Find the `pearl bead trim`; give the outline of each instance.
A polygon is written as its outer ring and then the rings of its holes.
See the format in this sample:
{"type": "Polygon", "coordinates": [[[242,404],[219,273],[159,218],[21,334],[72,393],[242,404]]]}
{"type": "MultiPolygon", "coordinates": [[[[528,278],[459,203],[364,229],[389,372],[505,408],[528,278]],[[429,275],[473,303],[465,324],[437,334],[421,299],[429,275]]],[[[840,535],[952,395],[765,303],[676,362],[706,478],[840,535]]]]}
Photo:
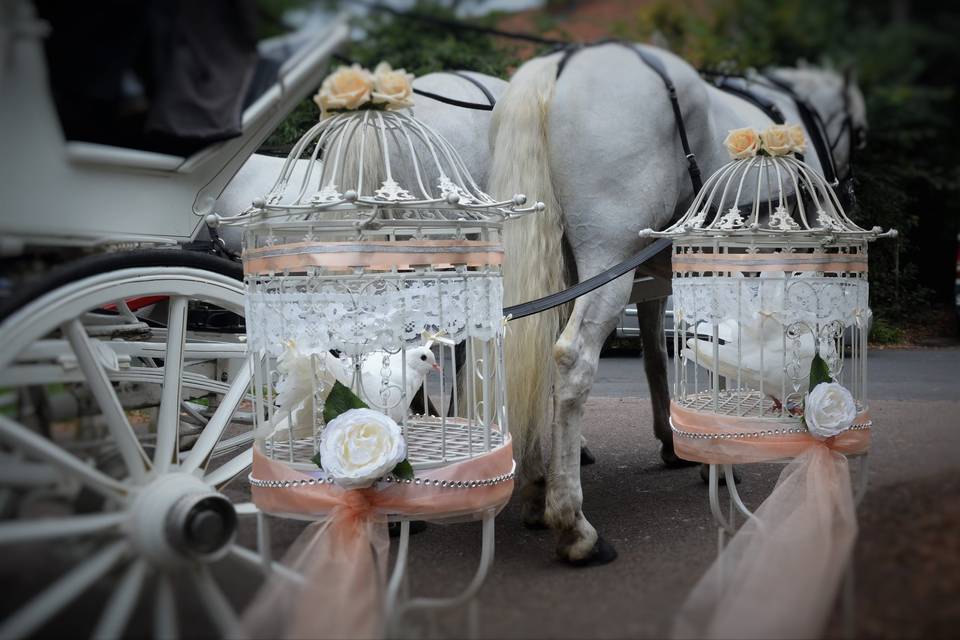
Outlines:
{"type": "MultiPolygon", "coordinates": [[[[428,487],[463,489],[492,486],[513,480],[516,472],[511,471],[510,473],[497,476],[493,478],[478,480],[441,480],[426,478],[401,479],[388,476],[378,479],[378,482],[389,484],[403,484],[428,487]]],[[[334,480],[329,477],[325,479],[312,478],[301,480],[264,480],[256,478],[251,474],[247,477],[252,487],[278,489],[311,487],[325,484],[330,485],[334,484],[334,480]]]]}
{"type": "MultiPolygon", "coordinates": [[[[692,439],[738,439],[764,437],[794,434],[809,434],[808,430],[804,428],[782,428],[751,432],[711,433],[703,433],[682,431],[671,425],[672,430],[674,434],[680,437],[692,439]]],[[[853,431],[860,430],[864,430],[872,428],[872,420],[861,424],[852,425],[848,430],[853,431]]]]}

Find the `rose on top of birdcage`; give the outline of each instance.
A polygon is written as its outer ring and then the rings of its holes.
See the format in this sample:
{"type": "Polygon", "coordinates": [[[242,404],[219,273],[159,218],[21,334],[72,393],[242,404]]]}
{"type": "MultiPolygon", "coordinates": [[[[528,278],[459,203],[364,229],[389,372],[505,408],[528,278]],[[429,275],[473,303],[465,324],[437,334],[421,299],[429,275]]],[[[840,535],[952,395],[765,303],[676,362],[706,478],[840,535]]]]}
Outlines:
{"type": "Polygon", "coordinates": [[[380,62],[372,73],[356,63],[348,67],[343,65],[324,79],[318,92],[313,99],[321,110],[321,119],[331,112],[374,108],[399,109],[413,106],[413,93],[412,84],[415,77],[402,69],[394,70],[388,62],[380,62]]]}
{"type": "Polygon", "coordinates": [[[732,159],[748,159],[758,155],[773,156],[782,156],[794,153],[802,153],[805,147],[805,136],[802,128],[798,125],[772,125],[760,132],[751,127],[730,130],[724,141],[724,145],[732,159]]]}

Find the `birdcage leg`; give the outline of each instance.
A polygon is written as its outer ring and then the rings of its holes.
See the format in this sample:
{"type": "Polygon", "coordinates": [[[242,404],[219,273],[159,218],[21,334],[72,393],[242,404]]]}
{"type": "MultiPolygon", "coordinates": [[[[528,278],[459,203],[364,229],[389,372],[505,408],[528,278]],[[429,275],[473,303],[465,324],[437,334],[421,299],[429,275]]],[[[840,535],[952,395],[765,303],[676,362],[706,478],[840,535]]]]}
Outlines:
{"type": "Polygon", "coordinates": [[[268,576],[273,567],[270,531],[270,526],[267,514],[258,510],[257,517],[257,527],[258,549],[262,562],[264,571],[268,576]]]}
{"type": "Polygon", "coordinates": [[[385,610],[386,628],[388,637],[396,637],[399,633],[402,615],[402,605],[409,597],[407,567],[410,532],[410,520],[403,520],[400,524],[400,533],[396,558],[394,568],[387,587],[385,599],[385,610]]]}
{"type": "Polygon", "coordinates": [[[481,556],[477,570],[472,579],[465,589],[457,595],[449,598],[414,598],[396,605],[395,619],[399,620],[407,613],[414,610],[427,610],[448,609],[462,606],[472,601],[482,586],[493,560],[495,539],[494,535],[495,511],[489,510],[483,514],[482,527],[481,556]]]}

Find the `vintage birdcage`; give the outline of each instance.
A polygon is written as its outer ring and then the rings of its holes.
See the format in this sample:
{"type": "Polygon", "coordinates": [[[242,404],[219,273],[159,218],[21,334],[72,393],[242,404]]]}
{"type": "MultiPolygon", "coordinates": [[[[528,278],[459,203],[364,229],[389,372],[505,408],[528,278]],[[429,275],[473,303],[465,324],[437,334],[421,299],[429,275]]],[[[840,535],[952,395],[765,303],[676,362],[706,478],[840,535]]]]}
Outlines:
{"type": "MultiPolygon", "coordinates": [[[[846,569],[856,532],[855,499],[846,460],[853,455],[865,463],[872,426],[867,404],[867,336],[870,324],[867,247],[870,241],[896,233],[858,227],[845,213],[832,188],[818,172],[793,155],[800,148],[781,144],[791,134],[802,140],[797,128],[773,127],[762,135],[750,130],[733,131],[727,141],[741,156],[722,167],[708,179],[681,220],[662,232],[646,231],[642,235],[673,240],[674,352],[676,356],[670,419],[677,456],[709,465],[710,507],[719,529],[720,554],[681,608],[673,632],[678,637],[706,637],[790,635],[818,635],[846,569]],[[788,460],[773,491],[755,512],[746,506],[737,489],[732,465],[788,460]],[[721,469],[729,496],[729,509],[722,509],[719,498],[721,469]],[[757,593],[767,596],[761,615],[756,607],[757,593]]],[[[858,496],[865,489],[866,468],[861,466],[858,496]]]]}
{"type": "MultiPolygon", "coordinates": [[[[363,511],[366,518],[400,520],[403,541],[409,535],[409,520],[484,519],[483,551],[479,575],[469,588],[476,592],[492,556],[492,518],[511,495],[514,470],[505,401],[500,233],[507,219],[543,209],[540,203],[527,207],[521,194],[508,201],[495,201],[477,186],[458,154],[439,134],[408,112],[368,109],[331,114],[313,127],[294,145],[271,192],[231,223],[243,224],[247,341],[254,373],[256,443],[251,478],[254,501],[264,513],[318,520],[344,518],[344,506],[363,511]]],[[[388,619],[396,609],[400,578],[391,580],[385,601],[388,619]]],[[[407,544],[403,542],[395,576],[403,573],[407,544]]],[[[364,599],[340,594],[346,608],[364,599]]],[[[342,620],[344,612],[329,600],[325,606],[342,620]]]]}
{"type": "Polygon", "coordinates": [[[868,302],[867,242],[886,235],[878,228],[862,229],[847,217],[829,184],[813,169],[792,155],[758,156],[731,161],[710,177],[682,218],[663,232],[645,231],[643,235],[673,239],[674,348],[682,363],[674,371],[673,394],[676,408],[734,418],[762,419],[777,433],[801,431],[802,407],[815,354],[824,359],[832,379],[849,389],[860,411],[866,407],[866,342],[871,313],[868,302]]]}
{"type": "Polygon", "coordinates": [[[412,466],[418,471],[464,459],[503,445],[507,429],[503,392],[501,248],[499,239],[503,220],[538,208],[522,208],[524,196],[497,203],[476,185],[456,151],[438,134],[406,112],[368,110],[334,115],[314,126],[295,145],[269,195],[255,204],[245,224],[244,259],[247,288],[248,348],[260,357],[255,384],[262,410],[256,411],[265,455],[303,469],[315,468],[314,458],[324,427],[324,398],[338,381],[372,409],[388,415],[403,427],[412,466]],[[457,360],[466,362],[466,377],[458,382],[452,371],[457,360]]]}

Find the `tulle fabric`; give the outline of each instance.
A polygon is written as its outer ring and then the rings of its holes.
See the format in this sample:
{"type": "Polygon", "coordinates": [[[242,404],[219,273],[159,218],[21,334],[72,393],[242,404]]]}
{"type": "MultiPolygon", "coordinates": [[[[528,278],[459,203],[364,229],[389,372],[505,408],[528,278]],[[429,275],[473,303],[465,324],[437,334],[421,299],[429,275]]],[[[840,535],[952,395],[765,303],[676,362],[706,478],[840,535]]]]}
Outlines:
{"type": "MultiPolygon", "coordinates": [[[[252,487],[253,501],[266,513],[318,519],[303,531],[282,562],[304,578],[300,581],[286,572],[275,572],[251,603],[243,617],[243,631],[249,638],[377,638],[383,636],[383,600],[389,550],[387,515],[446,521],[475,519],[491,509],[499,511],[509,500],[513,487],[512,479],[492,485],[462,488],[399,484],[360,490],[343,490],[334,485],[276,488],[252,487]]],[[[508,441],[503,447],[463,462],[422,473],[433,481],[481,480],[509,474],[513,471],[512,447],[508,441]]],[[[259,480],[304,480],[310,477],[255,450],[252,475],[259,480]]]]}
{"type": "MultiPolygon", "coordinates": [[[[675,438],[677,455],[692,460],[722,465],[793,458],[784,468],[773,491],[737,532],[691,592],[676,617],[671,635],[675,638],[817,638],[822,632],[834,603],[857,533],[857,523],[846,455],[864,453],[870,444],[870,429],[851,430],[826,440],[818,440],[806,433],[722,439],[675,438]]],[[[671,417],[677,430],[709,434],[771,430],[770,422],[702,415],[674,405],[671,417]]],[[[861,412],[854,424],[866,424],[868,416],[861,412]]]]}

